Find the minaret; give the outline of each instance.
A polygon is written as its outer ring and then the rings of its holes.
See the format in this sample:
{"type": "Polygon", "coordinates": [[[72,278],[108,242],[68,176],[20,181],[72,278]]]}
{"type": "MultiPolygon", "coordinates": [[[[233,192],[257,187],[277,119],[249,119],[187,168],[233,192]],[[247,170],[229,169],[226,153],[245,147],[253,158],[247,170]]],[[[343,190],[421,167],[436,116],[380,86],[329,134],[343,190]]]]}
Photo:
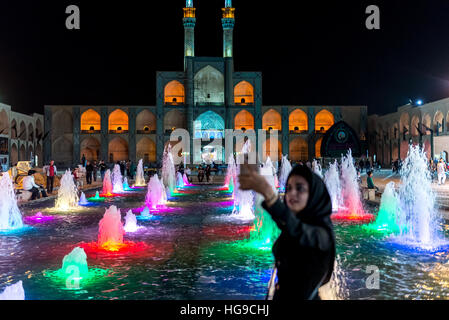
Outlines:
{"type": "Polygon", "coordinates": [[[193,0],[186,0],[186,6],[187,7],[183,8],[184,14],[183,22],[185,31],[185,39],[184,44],[185,48],[184,59],[184,72],[186,69],[186,57],[194,57],[194,30],[196,21],[195,14],[195,10],[196,10],[193,6],[193,0]]]}
{"type": "Polygon", "coordinates": [[[232,7],[232,0],[225,0],[225,8],[222,8],[222,15],[223,37],[223,58],[231,58],[233,55],[233,29],[235,24],[235,20],[234,16],[235,8],[232,7]]]}

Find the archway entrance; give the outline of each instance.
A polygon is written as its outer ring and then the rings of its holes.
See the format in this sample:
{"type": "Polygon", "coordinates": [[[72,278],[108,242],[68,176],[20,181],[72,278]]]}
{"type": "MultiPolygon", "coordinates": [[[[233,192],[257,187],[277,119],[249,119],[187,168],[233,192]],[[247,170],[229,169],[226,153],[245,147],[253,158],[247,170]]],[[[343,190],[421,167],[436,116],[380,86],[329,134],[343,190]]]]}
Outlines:
{"type": "Polygon", "coordinates": [[[204,139],[207,141],[201,141],[201,154],[193,154],[195,163],[200,162],[210,163],[215,162],[224,162],[224,153],[222,145],[209,145],[216,139],[224,139],[224,130],[225,128],[224,119],[216,113],[212,111],[207,111],[200,115],[194,122],[194,139],[204,139]]]}

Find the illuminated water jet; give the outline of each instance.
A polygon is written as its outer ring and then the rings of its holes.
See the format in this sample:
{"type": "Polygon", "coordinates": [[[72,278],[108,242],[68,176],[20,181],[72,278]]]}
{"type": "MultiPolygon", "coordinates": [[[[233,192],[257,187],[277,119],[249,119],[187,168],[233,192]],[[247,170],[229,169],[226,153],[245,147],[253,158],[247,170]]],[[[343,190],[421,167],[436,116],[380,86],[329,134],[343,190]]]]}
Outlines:
{"type": "Polygon", "coordinates": [[[292,169],[292,167],[289,160],[288,161],[287,155],[285,155],[282,157],[281,166],[279,180],[279,189],[281,193],[285,192],[285,188],[288,176],[290,173],[292,169]]]}
{"type": "Polygon", "coordinates": [[[22,281],[20,281],[12,285],[6,287],[0,295],[0,300],[25,300],[25,294],[23,286],[22,281]]]}
{"type": "Polygon", "coordinates": [[[116,164],[114,167],[112,175],[112,179],[113,191],[115,193],[120,193],[124,191],[123,188],[123,180],[122,175],[120,169],[120,165],[116,164]]]}
{"type": "Polygon", "coordinates": [[[164,186],[166,186],[167,190],[167,197],[171,196],[175,189],[176,185],[176,177],[174,164],[173,157],[171,153],[171,148],[170,144],[165,148],[163,156],[162,177],[164,186]]]}
{"type": "Polygon", "coordinates": [[[87,200],[85,195],[84,192],[82,192],[80,197],[79,204],[80,205],[87,205],[90,203],[87,200]]]}
{"type": "Polygon", "coordinates": [[[71,170],[67,170],[63,176],[61,180],[57,198],[55,204],[55,209],[65,211],[67,211],[78,207],[79,198],[78,197],[78,190],[76,186],[72,175],[70,171],[71,170]]]}
{"type": "Polygon", "coordinates": [[[162,183],[157,174],[155,174],[150,180],[148,184],[148,189],[145,202],[146,202],[147,206],[151,207],[154,210],[156,210],[158,206],[163,206],[166,202],[166,195],[163,184],[162,183]]]}
{"type": "Polygon", "coordinates": [[[140,228],[142,228],[137,225],[137,219],[135,215],[133,214],[131,210],[129,210],[126,215],[125,218],[125,222],[124,231],[130,233],[135,232],[140,228]]]}
{"type": "Polygon", "coordinates": [[[334,162],[329,164],[329,167],[324,176],[324,180],[330,196],[332,203],[332,208],[333,212],[337,212],[341,208],[343,207],[343,202],[339,171],[338,168],[338,163],[335,159],[334,162]]]}
{"type": "Polygon", "coordinates": [[[146,184],[144,175],[143,164],[143,159],[140,159],[138,163],[136,175],[136,180],[134,185],[139,187],[140,185],[141,187],[146,186],[146,184]]]}
{"type": "Polygon", "coordinates": [[[108,169],[105,173],[103,181],[103,185],[102,194],[107,196],[111,196],[113,192],[113,187],[111,179],[111,171],[108,169]]]}
{"type": "Polygon", "coordinates": [[[12,230],[19,229],[23,227],[22,215],[17,205],[17,201],[12,180],[8,172],[4,172],[0,179],[0,230],[12,230]]]}

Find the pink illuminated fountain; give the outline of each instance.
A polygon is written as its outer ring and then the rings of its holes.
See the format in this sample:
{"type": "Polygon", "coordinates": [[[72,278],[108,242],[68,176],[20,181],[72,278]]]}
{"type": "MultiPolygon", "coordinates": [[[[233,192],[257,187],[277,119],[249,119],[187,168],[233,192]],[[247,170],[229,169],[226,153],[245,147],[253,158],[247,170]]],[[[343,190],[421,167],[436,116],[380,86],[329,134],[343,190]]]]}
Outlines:
{"type": "Polygon", "coordinates": [[[125,233],[121,219],[120,209],[115,206],[111,206],[105,213],[99,224],[98,245],[103,248],[109,251],[118,251],[123,244],[123,236],[125,233]]]}
{"type": "Polygon", "coordinates": [[[105,174],[104,176],[103,185],[102,195],[105,196],[112,196],[113,194],[113,188],[111,178],[111,173],[109,169],[108,169],[105,174]]]}
{"type": "MultiPolygon", "coordinates": [[[[86,253],[134,253],[148,250],[149,246],[144,243],[135,243],[131,241],[124,241],[125,229],[121,220],[121,214],[119,209],[115,206],[110,206],[106,211],[99,223],[99,230],[97,242],[89,243],[81,243],[79,246],[85,249],[86,253]]],[[[128,219],[132,223],[133,218],[128,214],[128,219]]]]}
{"type": "Polygon", "coordinates": [[[186,174],[184,172],[183,177],[184,185],[187,186],[191,186],[191,185],[188,179],[186,174]]]}
{"type": "Polygon", "coordinates": [[[342,157],[341,164],[341,187],[343,203],[343,208],[339,208],[338,212],[333,214],[330,218],[335,219],[339,219],[356,221],[358,220],[367,221],[375,219],[373,214],[366,213],[363,207],[361,199],[361,195],[357,178],[357,173],[355,168],[351,150],[348,150],[347,155],[342,157]]]}

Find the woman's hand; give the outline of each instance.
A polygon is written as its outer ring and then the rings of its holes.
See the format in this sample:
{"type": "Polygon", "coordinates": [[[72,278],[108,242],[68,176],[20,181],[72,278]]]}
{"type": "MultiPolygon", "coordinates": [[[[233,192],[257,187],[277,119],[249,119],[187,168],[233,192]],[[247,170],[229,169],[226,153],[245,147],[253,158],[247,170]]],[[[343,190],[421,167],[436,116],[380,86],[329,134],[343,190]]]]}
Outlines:
{"type": "Polygon", "coordinates": [[[248,167],[244,174],[239,174],[238,178],[241,190],[252,190],[263,195],[266,200],[270,199],[274,196],[274,192],[271,186],[265,178],[256,171],[248,167]]]}

